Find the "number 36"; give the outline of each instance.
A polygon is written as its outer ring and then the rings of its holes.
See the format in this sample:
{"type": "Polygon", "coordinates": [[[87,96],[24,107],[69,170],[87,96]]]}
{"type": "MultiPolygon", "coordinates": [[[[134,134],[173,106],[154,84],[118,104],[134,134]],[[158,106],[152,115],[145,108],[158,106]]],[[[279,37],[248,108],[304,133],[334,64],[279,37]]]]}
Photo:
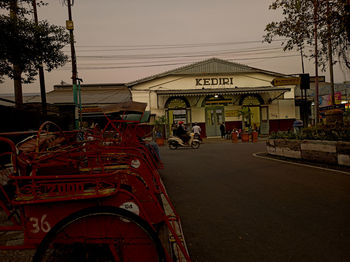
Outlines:
{"type": "Polygon", "coordinates": [[[40,221],[40,225],[39,222],[39,218],[35,217],[30,217],[30,222],[32,222],[32,226],[33,228],[31,230],[32,233],[39,233],[41,231],[45,233],[47,233],[51,228],[50,224],[45,220],[47,216],[45,213],[41,218],[40,221]]]}

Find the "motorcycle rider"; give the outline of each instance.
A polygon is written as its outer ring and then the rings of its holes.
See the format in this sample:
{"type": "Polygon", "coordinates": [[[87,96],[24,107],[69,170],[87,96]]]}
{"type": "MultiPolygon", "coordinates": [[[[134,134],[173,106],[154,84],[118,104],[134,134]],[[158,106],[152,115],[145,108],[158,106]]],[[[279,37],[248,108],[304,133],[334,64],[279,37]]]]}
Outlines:
{"type": "Polygon", "coordinates": [[[176,133],[177,136],[185,143],[187,143],[190,138],[185,129],[184,124],[183,126],[184,122],[183,121],[179,121],[178,126],[176,133]]]}
{"type": "Polygon", "coordinates": [[[192,126],[192,130],[194,134],[195,138],[196,138],[200,140],[201,140],[200,135],[201,129],[199,125],[195,122],[193,128],[192,126]]]}

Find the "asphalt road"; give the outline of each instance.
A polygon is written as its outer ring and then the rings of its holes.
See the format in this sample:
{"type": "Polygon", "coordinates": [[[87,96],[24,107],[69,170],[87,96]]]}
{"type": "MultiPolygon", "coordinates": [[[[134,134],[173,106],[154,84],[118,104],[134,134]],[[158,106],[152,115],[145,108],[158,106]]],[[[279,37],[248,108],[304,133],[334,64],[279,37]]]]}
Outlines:
{"type": "Polygon", "coordinates": [[[166,147],[160,147],[161,157],[165,167],[161,174],[168,192],[182,220],[183,230],[192,261],[204,262],[237,261],[277,261],[281,262],[294,261],[312,261],[327,262],[350,261],[350,175],[273,161],[254,157],[252,153],[265,151],[265,143],[234,144],[230,143],[210,144],[202,144],[200,150],[183,149],[172,151],[166,147]]]}

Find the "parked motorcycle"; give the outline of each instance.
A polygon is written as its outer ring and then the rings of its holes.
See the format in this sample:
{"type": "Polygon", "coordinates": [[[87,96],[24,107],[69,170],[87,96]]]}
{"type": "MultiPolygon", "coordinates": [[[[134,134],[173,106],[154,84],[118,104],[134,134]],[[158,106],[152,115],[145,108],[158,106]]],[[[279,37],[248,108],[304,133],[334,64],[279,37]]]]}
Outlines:
{"type": "Polygon", "coordinates": [[[192,133],[191,132],[189,141],[186,143],[183,142],[182,139],[176,136],[170,136],[168,140],[168,145],[170,149],[174,150],[178,148],[179,147],[191,147],[194,149],[198,149],[200,146],[200,141],[194,137],[194,133],[192,133]]]}

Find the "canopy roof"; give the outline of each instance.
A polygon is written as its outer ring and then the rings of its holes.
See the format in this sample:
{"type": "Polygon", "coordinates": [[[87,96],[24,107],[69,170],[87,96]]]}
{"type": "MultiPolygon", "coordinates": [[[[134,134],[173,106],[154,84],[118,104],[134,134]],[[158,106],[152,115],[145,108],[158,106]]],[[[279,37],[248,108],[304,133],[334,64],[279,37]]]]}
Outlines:
{"type": "Polygon", "coordinates": [[[122,112],[131,112],[144,113],[144,112],[147,105],[148,104],[139,102],[128,101],[128,102],[112,104],[113,105],[101,106],[100,108],[102,112],[106,114],[122,112]]]}
{"type": "Polygon", "coordinates": [[[181,95],[192,96],[215,95],[215,94],[220,95],[243,94],[256,94],[276,92],[280,94],[287,92],[291,90],[291,88],[283,87],[274,87],[269,86],[265,87],[257,87],[251,88],[253,87],[233,88],[226,88],[216,89],[212,88],[204,89],[199,89],[177,90],[158,90],[156,91],[158,95],[165,96],[177,96],[181,95]]]}

